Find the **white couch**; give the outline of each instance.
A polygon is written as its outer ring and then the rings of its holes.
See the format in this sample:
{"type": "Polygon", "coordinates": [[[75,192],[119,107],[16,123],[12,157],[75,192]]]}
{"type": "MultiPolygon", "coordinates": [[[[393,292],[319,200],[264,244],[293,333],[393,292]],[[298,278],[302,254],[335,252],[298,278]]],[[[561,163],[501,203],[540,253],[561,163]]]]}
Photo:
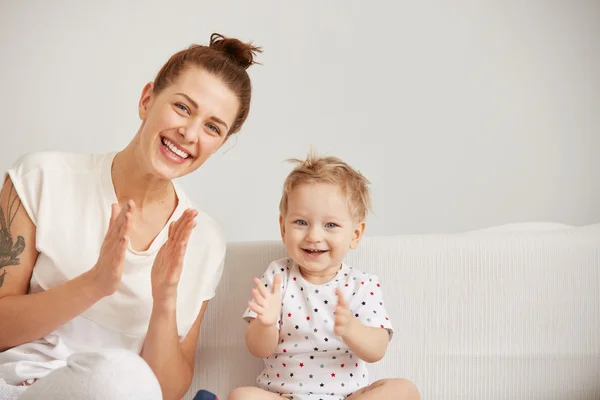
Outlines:
{"type": "MultiPolygon", "coordinates": [[[[388,310],[396,331],[385,358],[370,368],[371,378],[404,377],[416,383],[424,399],[570,399],[600,399],[600,224],[574,228],[551,224],[526,224],[451,235],[410,235],[365,238],[357,250],[349,254],[347,263],[381,277],[388,310]]],[[[249,300],[253,277],[261,274],[270,261],[285,256],[283,247],[279,242],[234,243],[229,246],[225,272],[216,297],[210,305],[203,324],[194,380],[187,399],[201,388],[213,391],[223,400],[232,387],[252,384],[264,363],[248,354],[244,342],[245,322],[240,318],[249,300]]]]}

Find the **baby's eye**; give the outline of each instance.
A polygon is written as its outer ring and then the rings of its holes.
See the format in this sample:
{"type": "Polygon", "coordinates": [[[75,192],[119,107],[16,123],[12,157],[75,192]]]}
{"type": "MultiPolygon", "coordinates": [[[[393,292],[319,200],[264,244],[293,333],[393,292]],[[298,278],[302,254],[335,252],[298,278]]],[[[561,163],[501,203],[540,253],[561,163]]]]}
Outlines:
{"type": "Polygon", "coordinates": [[[333,228],[338,227],[338,225],[334,223],[329,223],[325,224],[325,227],[328,228],[333,228]]]}
{"type": "Polygon", "coordinates": [[[302,220],[296,220],[294,223],[298,225],[302,225],[303,226],[307,225],[306,221],[302,220]]]}

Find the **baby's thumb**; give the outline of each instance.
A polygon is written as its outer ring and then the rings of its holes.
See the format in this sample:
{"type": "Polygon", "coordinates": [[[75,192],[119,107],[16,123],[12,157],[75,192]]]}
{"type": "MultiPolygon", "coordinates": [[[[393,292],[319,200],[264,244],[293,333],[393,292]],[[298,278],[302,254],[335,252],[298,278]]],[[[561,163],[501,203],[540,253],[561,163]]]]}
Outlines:
{"type": "Polygon", "coordinates": [[[338,305],[342,307],[348,308],[347,304],[343,296],[341,289],[337,288],[335,292],[338,299],[338,305]]]}
{"type": "Polygon", "coordinates": [[[281,283],[282,279],[281,278],[281,274],[277,273],[279,274],[275,274],[273,284],[273,293],[279,294],[281,291],[281,283]]]}

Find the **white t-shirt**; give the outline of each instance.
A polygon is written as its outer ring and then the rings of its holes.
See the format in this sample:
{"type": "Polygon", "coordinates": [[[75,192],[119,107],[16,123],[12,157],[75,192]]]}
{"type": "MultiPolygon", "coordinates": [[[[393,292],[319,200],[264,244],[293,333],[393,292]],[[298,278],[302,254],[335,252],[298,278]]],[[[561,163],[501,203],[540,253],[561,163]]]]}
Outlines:
{"type": "MultiPolygon", "coordinates": [[[[112,162],[116,153],[97,155],[46,152],[24,155],[8,172],[10,177],[26,211],[36,227],[36,248],[40,253],[33,270],[29,293],[35,293],[52,288],[78,276],[95,265],[109,223],[112,204],[117,202],[111,175],[112,162]]],[[[146,335],[152,308],[152,301],[150,273],[155,256],[168,237],[168,224],[178,219],[187,208],[195,208],[182,190],[175,184],[178,204],[170,220],[146,251],[135,251],[129,245],[126,253],[122,280],[116,293],[102,299],[80,315],[39,340],[24,344],[0,353],[0,376],[9,384],[16,385],[28,379],[41,378],[56,368],[63,366],[67,357],[75,352],[119,348],[140,352],[146,335]]],[[[177,325],[180,338],[185,336],[193,324],[205,300],[211,299],[221,278],[225,254],[225,240],[217,223],[205,213],[199,212],[187,249],[182,274],[178,288],[177,313],[177,325]]]]}
{"type": "MultiPolygon", "coordinates": [[[[282,309],[278,325],[280,331],[278,344],[272,355],[264,360],[265,368],[257,379],[258,386],[265,390],[281,394],[312,394],[316,400],[324,395],[345,396],[369,384],[365,362],[359,359],[334,332],[334,312],[338,301],[335,291],[338,287],[356,318],[365,325],[387,329],[391,340],[393,329],[384,306],[381,286],[377,276],[369,275],[343,263],[336,276],[326,284],[316,285],[307,281],[302,277],[298,265],[289,257],[271,263],[260,279],[262,284],[271,291],[275,274],[282,274],[282,309]]],[[[256,318],[256,314],[248,308],[242,317],[247,321],[256,318]]]]}

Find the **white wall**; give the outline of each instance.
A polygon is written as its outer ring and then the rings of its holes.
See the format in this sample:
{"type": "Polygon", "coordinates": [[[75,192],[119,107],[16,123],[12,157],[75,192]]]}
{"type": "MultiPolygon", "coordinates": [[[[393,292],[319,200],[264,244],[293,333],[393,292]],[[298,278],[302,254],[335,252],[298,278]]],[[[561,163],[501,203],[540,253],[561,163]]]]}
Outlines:
{"type": "Polygon", "coordinates": [[[453,232],[518,221],[545,220],[579,225],[600,221],[600,18],[600,1],[546,1],[514,0],[448,2],[444,0],[419,1],[214,1],[182,0],[168,4],[164,1],[30,1],[4,0],[0,2],[0,169],[5,170],[23,152],[46,150],[101,152],[122,148],[137,130],[136,102],[145,82],[151,79],[170,54],[194,42],[205,43],[213,31],[252,40],[264,47],[263,65],[251,68],[255,89],[253,109],[241,136],[183,183],[204,208],[222,223],[231,241],[278,239],[277,212],[281,184],[290,167],[282,162],[286,158],[304,156],[312,143],[321,152],[341,156],[366,174],[372,182],[375,210],[368,229],[369,236],[415,232],[453,232]]]}

